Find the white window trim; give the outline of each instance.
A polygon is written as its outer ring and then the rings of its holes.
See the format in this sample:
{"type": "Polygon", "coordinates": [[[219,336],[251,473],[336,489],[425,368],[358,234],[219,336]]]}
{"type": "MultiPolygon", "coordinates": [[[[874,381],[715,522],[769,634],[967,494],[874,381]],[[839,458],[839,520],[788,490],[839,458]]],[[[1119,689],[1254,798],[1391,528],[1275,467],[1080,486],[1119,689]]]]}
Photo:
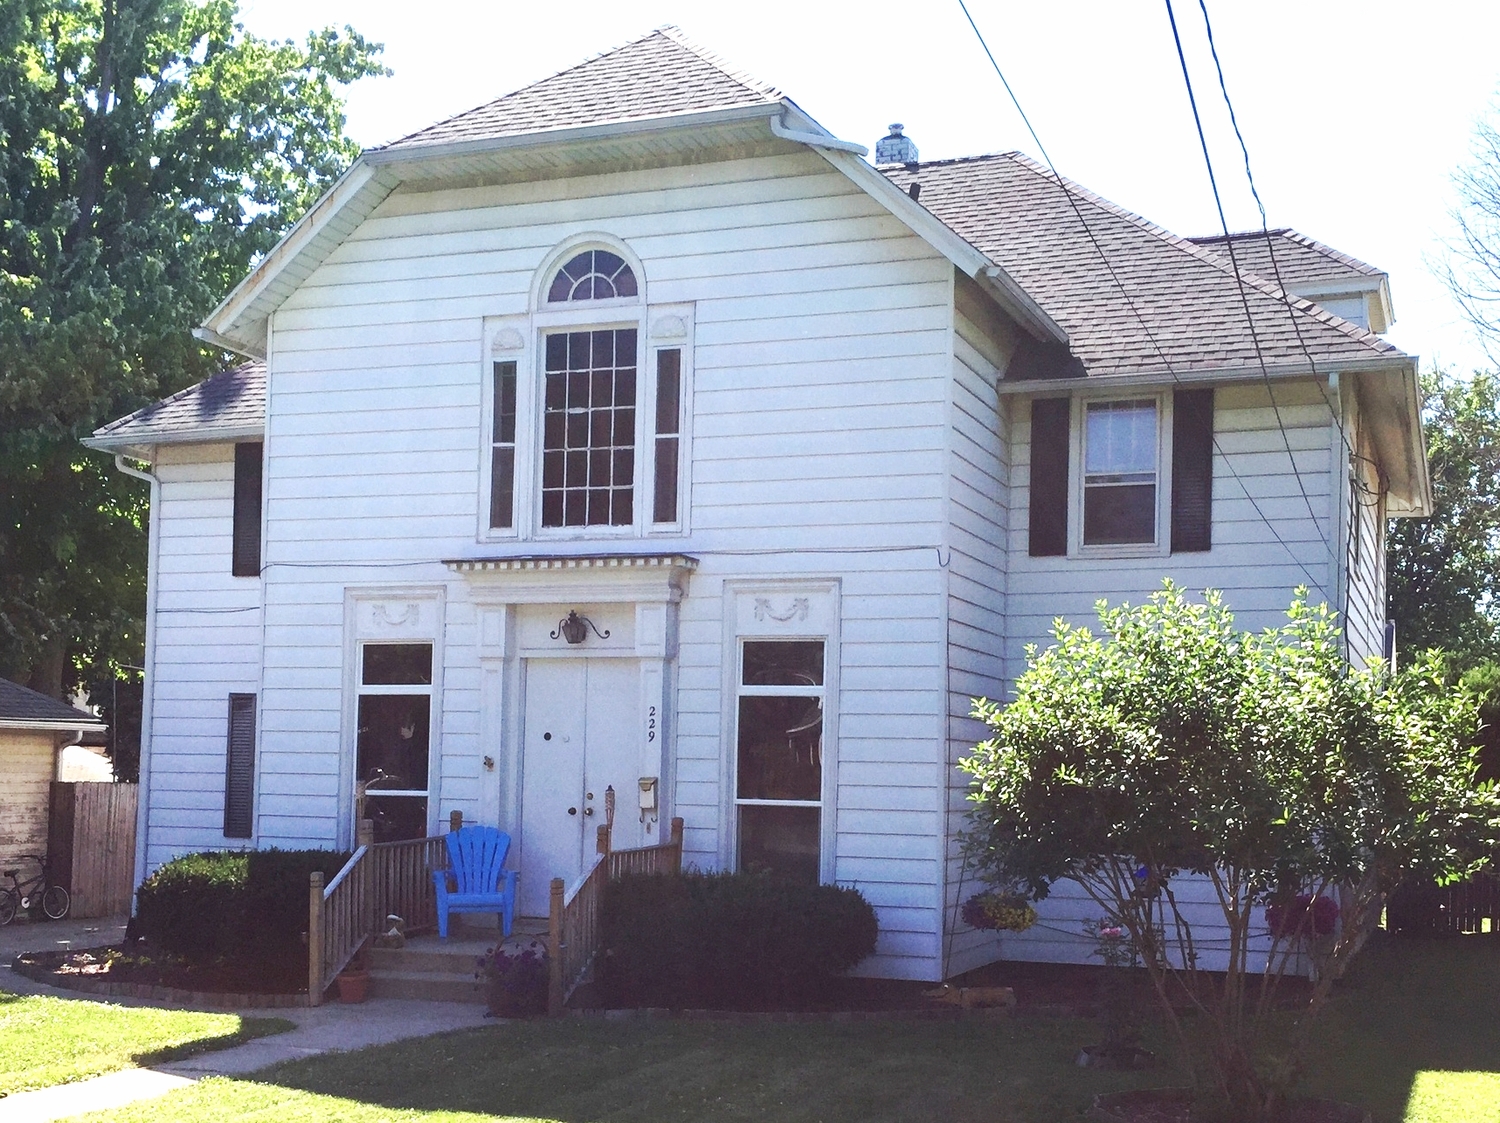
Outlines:
{"type": "Polygon", "coordinates": [[[481,412],[476,542],[628,540],[685,536],[690,530],[691,494],[694,307],[691,303],[651,305],[630,298],[552,306],[524,315],[486,318],[482,335],[481,412]],[[637,377],[633,521],[627,526],[542,527],[541,519],[542,388],[547,334],[568,330],[613,330],[634,328],[637,332],[637,377]],[[676,348],[681,351],[678,432],[678,517],[674,522],[654,523],[656,368],[657,351],[676,348]],[[494,430],[494,367],[507,360],[517,362],[517,411],[511,528],[493,528],[489,525],[493,481],[491,471],[494,430]]]}
{"type": "Polygon", "coordinates": [[[1141,558],[1170,556],[1170,542],[1173,393],[1169,390],[1122,390],[1102,391],[1073,395],[1071,402],[1069,439],[1068,556],[1086,558],[1141,558]],[[1085,417],[1088,404],[1093,403],[1151,399],[1157,404],[1158,433],[1155,540],[1149,543],[1102,544],[1087,545],[1083,542],[1085,417]]]}

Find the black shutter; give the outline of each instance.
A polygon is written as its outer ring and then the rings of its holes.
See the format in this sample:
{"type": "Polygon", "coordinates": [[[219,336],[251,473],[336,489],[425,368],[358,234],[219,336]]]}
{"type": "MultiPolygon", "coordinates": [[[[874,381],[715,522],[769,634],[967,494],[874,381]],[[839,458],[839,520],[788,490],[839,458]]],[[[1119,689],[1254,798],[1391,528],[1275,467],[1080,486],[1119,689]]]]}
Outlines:
{"type": "Polygon", "coordinates": [[[224,813],[224,836],[232,838],[250,838],[252,833],[255,763],[256,694],[235,693],[229,695],[229,722],[227,744],[224,813]]]}
{"type": "Polygon", "coordinates": [[[1033,400],[1032,404],[1029,527],[1029,555],[1034,556],[1058,556],[1067,554],[1068,525],[1070,400],[1066,398],[1033,400]]]}
{"type": "Polygon", "coordinates": [[[1173,399],[1173,438],[1171,516],[1171,549],[1172,553],[1208,551],[1211,547],[1214,410],[1214,389],[1176,390],[1173,399]]]}
{"type": "Polygon", "coordinates": [[[236,443],[233,507],[232,575],[237,576],[259,576],[261,568],[261,530],[263,446],[261,442],[236,443]]]}

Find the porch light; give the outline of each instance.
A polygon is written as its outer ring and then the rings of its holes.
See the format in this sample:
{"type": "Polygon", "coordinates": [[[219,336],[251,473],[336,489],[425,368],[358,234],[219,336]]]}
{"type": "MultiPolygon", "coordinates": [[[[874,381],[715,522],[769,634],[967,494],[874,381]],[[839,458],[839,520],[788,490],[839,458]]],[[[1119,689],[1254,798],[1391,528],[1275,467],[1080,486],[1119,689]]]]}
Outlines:
{"type": "Polygon", "coordinates": [[[608,639],[612,633],[607,628],[601,632],[591,619],[580,614],[575,610],[570,610],[567,616],[559,621],[558,628],[549,634],[552,639],[563,638],[570,645],[576,645],[585,642],[589,628],[601,639],[608,639]]]}

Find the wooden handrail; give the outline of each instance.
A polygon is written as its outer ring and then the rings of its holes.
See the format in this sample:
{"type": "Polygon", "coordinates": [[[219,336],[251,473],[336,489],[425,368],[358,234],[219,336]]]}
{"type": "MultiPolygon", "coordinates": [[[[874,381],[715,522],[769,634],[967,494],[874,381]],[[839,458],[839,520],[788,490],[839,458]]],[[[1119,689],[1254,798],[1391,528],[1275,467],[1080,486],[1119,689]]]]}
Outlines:
{"type": "Polygon", "coordinates": [[[567,1001],[586,978],[598,954],[604,885],[628,874],[677,873],[681,868],[683,819],[673,817],[669,841],[652,846],[619,851],[609,850],[610,830],[602,825],[598,832],[599,860],[568,888],[560,878],[554,878],[550,885],[548,942],[549,969],[548,1012],[555,1017],[563,1013],[567,1001]]]}
{"type": "MultiPolygon", "coordinates": [[[[321,871],[310,875],[308,945],[309,1005],[321,1005],[325,991],[393,914],[403,917],[408,933],[436,927],[436,896],[431,871],[447,868],[445,835],[375,844],[368,820],[361,822],[358,834],[361,845],[325,887],[321,871]]],[[[452,830],[461,825],[460,812],[449,817],[452,830]]]]}

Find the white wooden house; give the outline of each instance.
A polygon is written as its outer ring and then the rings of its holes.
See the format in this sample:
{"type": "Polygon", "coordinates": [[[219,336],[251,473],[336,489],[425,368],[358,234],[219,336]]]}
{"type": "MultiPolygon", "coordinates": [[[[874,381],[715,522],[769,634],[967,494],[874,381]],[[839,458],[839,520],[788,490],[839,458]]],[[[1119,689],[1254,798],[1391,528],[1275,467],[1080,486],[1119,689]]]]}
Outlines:
{"type": "MultiPolygon", "coordinates": [[[[1378,338],[1391,316],[1384,274],[1291,233],[1194,243],[1174,236],[1013,154],[922,164],[898,128],[880,147],[897,162],[875,167],[789,100],[666,29],[363,156],[199,330],[247,363],[99,430],[90,442],[153,483],[139,873],[195,848],[350,845],[361,781],[386,837],[435,832],[453,810],[513,832],[524,914],[543,912],[546,880],[580,871],[607,787],[618,794],[617,846],[651,842],[673,814],[685,818],[686,860],[708,869],[757,864],[861,888],[878,910],[882,936],[869,973],[934,980],[995,956],[995,945],[956,923],[964,781],[951,765],[982,732],[968,717],[973,696],[1001,696],[1055,616],[1090,619],[1096,598],[1140,600],[1169,575],[1193,588],[1222,587],[1246,627],[1276,622],[1300,584],[1348,614],[1351,658],[1382,652],[1384,518],[1425,513],[1429,500],[1414,360],[1378,338]]],[[[1069,959],[1087,954],[1064,893],[1041,928],[1002,946],[1006,955],[1069,959]]]]}

